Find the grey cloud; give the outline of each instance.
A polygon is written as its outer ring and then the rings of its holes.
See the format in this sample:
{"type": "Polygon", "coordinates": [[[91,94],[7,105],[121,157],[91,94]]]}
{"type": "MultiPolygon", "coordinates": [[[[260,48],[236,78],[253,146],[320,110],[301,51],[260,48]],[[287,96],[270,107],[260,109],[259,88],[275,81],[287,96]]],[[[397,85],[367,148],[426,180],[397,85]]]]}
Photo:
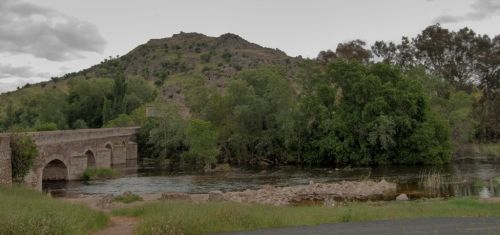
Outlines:
{"type": "Polygon", "coordinates": [[[33,71],[32,67],[26,66],[14,66],[7,64],[0,64],[0,79],[5,78],[22,78],[43,77],[47,77],[51,76],[47,73],[40,73],[33,71]]]}
{"type": "Polygon", "coordinates": [[[82,57],[82,52],[95,52],[99,53],[103,51],[106,43],[98,31],[97,27],[87,22],[63,14],[55,10],[16,0],[0,0],[0,51],[12,54],[30,54],[36,57],[43,58],[54,61],[61,61],[74,59],[82,57]]]}
{"type": "Polygon", "coordinates": [[[471,11],[463,15],[444,15],[436,17],[434,20],[435,23],[454,23],[466,21],[480,21],[486,19],[495,15],[500,15],[500,0],[476,0],[471,6],[471,11]]]}

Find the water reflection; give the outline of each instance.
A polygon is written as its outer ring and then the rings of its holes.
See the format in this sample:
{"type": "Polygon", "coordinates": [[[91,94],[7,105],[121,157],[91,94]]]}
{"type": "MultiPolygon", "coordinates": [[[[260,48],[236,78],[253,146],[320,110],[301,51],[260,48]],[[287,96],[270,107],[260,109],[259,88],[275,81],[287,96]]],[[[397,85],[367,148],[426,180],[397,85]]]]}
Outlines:
{"type": "Polygon", "coordinates": [[[339,169],[331,168],[310,168],[284,167],[269,169],[242,169],[225,172],[208,173],[204,174],[185,171],[177,172],[159,167],[155,164],[142,163],[138,169],[125,169],[125,177],[111,180],[94,181],[88,184],[79,181],[61,182],[54,183],[50,182],[44,183],[44,188],[60,195],[89,194],[105,194],[109,193],[118,194],[128,191],[135,193],[179,192],[200,193],[206,193],[213,190],[230,191],[241,191],[247,189],[257,189],[264,185],[285,186],[307,184],[311,181],[320,182],[333,182],[345,180],[363,180],[368,179],[379,180],[383,179],[398,183],[398,192],[407,194],[412,198],[427,197],[478,196],[485,197],[500,196],[500,168],[500,164],[492,162],[476,161],[462,161],[439,167],[407,166],[399,166],[368,168],[369,167],[339,169]]]}

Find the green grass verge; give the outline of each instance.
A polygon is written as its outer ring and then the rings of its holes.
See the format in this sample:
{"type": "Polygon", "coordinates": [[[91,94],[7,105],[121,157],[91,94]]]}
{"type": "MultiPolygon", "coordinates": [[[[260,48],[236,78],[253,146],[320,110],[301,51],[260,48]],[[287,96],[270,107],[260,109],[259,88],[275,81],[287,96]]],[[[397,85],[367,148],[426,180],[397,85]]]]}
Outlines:
{"type": "Polygon", "coordinates": [[[72,204],[55,199],[41,193],[28,189],[17,187],[0,187],[0,234],[12,235],[17,234],[77,234],[87,234],[92,230],[96,230],[105,227],[108,221],[108,217],[103,213],[94,211],[82,205],[78,205],[72,204]]]}
{"type": "Polygon", "coordinates": [[[293,207],[280,207],[261,205],[254,205],[231,203],[217,203],[197,204],[178,202],[161,202],[148,204],[133,208],[119,209],[111,212],[115,215],[140,217],[141,221],[136,230],[137,234],[207,234],[219,232],[227,232],[251,230],[262,228],[267,228],[342,222],[357,221],[364,221],[427,217],[473,217],[500,216],[500,204],[483,202],[473,199],[464,198],[441,201],[382,202],[374,203],[353,203],[345,206],[330,208],[315,206],[293,207]]]}
{"type": "Polygon", "coordinates": [[[119,173],[115,170],[110,168],[88,168],[84,171],[83,175],[83,179],[87,181],[90,180],[109,179],[110,179],[118,177],[119,173]]]}
{"type": "Polygon", "coordinates": [[[138,201],[143,201],[143,198],[141,196],[134,194],[130,194],[128,195],[120,195],[115,197],[114,200],[114,201],[119,202],[126,203],[126,204],[138,201]]]}

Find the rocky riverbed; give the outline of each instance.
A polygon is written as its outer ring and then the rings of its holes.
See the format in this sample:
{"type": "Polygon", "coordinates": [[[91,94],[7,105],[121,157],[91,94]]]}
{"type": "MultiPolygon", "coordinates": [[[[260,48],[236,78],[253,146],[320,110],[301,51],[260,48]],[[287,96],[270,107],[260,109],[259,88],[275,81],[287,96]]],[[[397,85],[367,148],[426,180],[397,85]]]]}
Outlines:
{"type": "Polygon", "coordinates": [[[344,181],[336,183],[316,183],[312,182],[308,185],[281,187],[265,186],[258,190],[246,190],[242,192],[229,192],[225,193],[219,192],[209,192],[209,200],[221,200],[245,203],[254,203],[278,205],[286,205],[308,201],[321,201],[344,200],[361,200],[374,199],[386,197],[394,197],[396,192],[397,185],[383,180],[378,182],[370,181],[344,181]]]}
{"type": "MultiPolygon", "coordinates": [[[[253,203],[283,206],[305,202],[324,202],[326,206],[339,201],[388,199],[392,200],[396,198],[396,194],[397,184],[382,180],[380,181],[345,181],[333,183],[316,183],[311,181],[308,185],[303,185],[283,187],[276,187],[267,185],[257,190],[248,190],[236,192],[230,192],[212,191],[207,194],[194,194],[171,192],[148,194],[141,195],[142,201],[131,203],[135,204],[153,201],[187,201],[197,203],[228,201],[242,203],[253,203]]],[[[65,198],[69,201],[82,202],[94,208],[104,210],[122,207],[126,207],[129,205],[115,201],[116,195],[109,195],[101,196],[82,196],[74,198],[65,198]]]]}

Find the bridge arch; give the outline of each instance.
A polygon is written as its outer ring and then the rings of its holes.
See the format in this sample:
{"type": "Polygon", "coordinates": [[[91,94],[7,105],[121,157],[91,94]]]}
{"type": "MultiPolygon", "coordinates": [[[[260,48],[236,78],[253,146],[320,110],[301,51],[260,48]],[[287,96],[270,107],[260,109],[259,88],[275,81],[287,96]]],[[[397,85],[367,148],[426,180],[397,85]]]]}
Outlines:
{"type": "Polygon", "coordinates": [[[87,150],[85,153],[85,155],[87,159],[87,168],[95,168],[96,166],[96,162],[95,155],[91,150],[87,150]]]}
{"type": "Polygon", "coordinates": [[[113,146],[111,142],[107,142],[109,143],[106,143],[105,148],[106,149],[109,151],[110,163],[111,165],[115,164],[113,162],[113,146]]]}
{"type": "Polygon", "coordinates": [[[66,164],[61,160],[56,158],[50,161],[44,166],[42,176],[42,180],[45,181],[68,180],[68,169],[66,164]]]}

